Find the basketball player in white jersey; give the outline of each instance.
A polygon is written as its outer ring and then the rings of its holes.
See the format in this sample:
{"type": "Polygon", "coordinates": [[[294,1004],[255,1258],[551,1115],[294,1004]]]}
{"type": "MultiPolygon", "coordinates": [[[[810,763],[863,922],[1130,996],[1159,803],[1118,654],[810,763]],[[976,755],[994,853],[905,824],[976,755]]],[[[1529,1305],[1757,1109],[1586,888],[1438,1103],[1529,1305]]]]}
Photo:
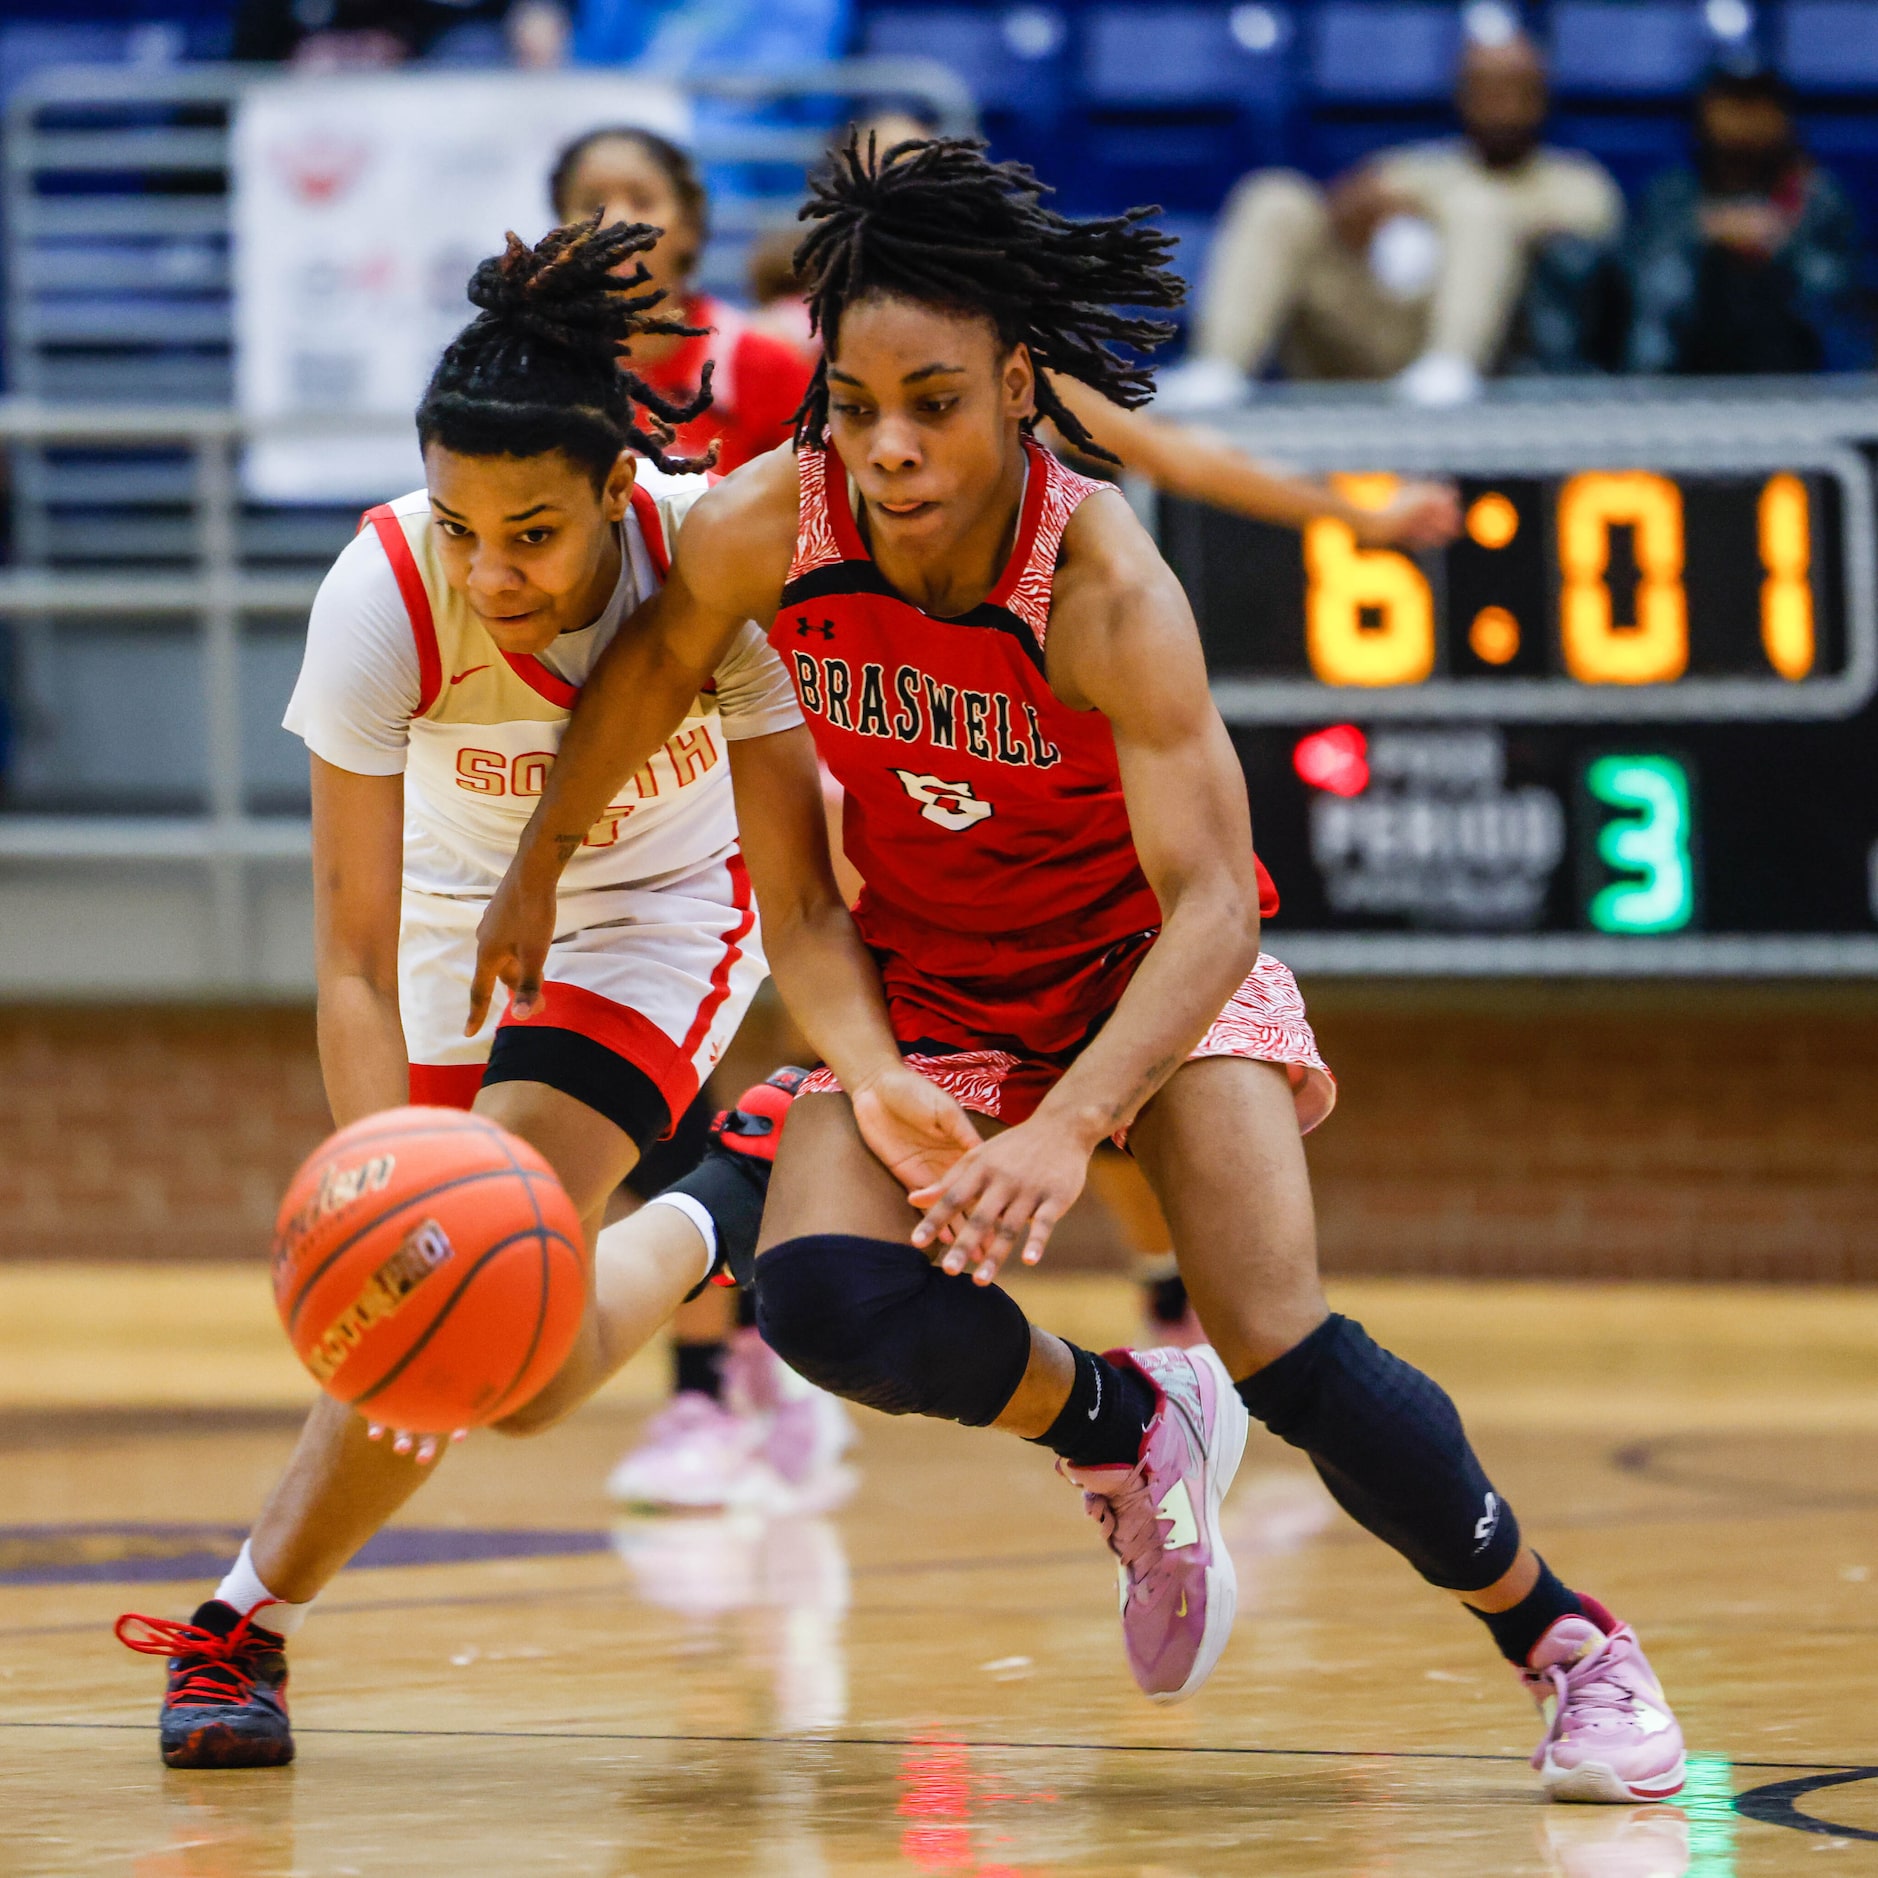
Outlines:
{"type": "MultiPolygon", "coordinates": [[[[697,1171],[629,1219],[601,1232],[602,1207],[645,1149],[686,1109],[732,1035],[766,969],[736,829],[726,743],[805,735],[791,681],[755,624],[737,639],[679,728],[575,846],[560,899],[546,1005],[463,1034],[479,917],[535,804],[583,680],[619,625],[662,581],[679,519],[705,486],[704,464],[671,457],[672,427],[696,412],[668,404],[619,364],[632,335],[688,330],[653,313],[644,273],[618,278],[660,233],[644,225],[600,227],[598,218],[482,263],[469,291],[482,312],[444,353],[417,414],[427,487],[372,511],[321,586],[287,723],[311,751],[319,1047],[336,1124],[411,1101],[474,1107],[533,1143],[568,1188],[596,1248],[595,1291],[574,1355],[544,1391],[503,1425],[534,1433],[579,1405],[734,1253],[751,1258],[768,1162],[734,1127],[697,1171]]],[[[337,1402],[321,1398],[234,1568],[189,1624],[122,1619],[125,1641],[171,1660],[161,1745],[170,1766],[278,1765],[292,1758],[283,1645],[318,1592],[421,1484],[436,1441],[372,1428],[337,1402]]]]}

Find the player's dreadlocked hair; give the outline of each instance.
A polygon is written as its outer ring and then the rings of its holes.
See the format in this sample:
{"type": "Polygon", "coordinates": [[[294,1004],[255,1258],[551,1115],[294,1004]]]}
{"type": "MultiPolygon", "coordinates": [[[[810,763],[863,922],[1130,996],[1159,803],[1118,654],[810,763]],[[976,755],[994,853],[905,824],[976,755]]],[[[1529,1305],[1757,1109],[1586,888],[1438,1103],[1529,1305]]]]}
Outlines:
{"type": "Polygon", "coordinates": [[[694,460],[669,454],[675,427],[697,417],[710,404],[710,366],[696,396],[687,403],[669,402],[623,365],[620,351],[637,334],[695,335],[699,329],[651,312],[664,296],[659,290],[639,291],[651,276],[642,261],[623,279],[613,270],[654,245],[663,231],[646,224],[603,225],[598,211],[590,220],[555,229],[532,248],[510,232],[505,253],[482,261],[469,281],[468,298],[483,310],[444,351],[416,412],[419,441],[470,456],[538,456],[558,449],[585,468],[599,488],[623,448],[632,447],[667,471],[682,473],[708,468],[716,454],[694,460]]]}
{"type": "MultiPolygon", "coordinates": [[[[989,161],[982,142],[947,138],[900,143],[883,152],[857,132],[815,178],[800,217],[814,224],[797,250],[796,269],[827,356],[834,353],[844,310],[878,293],[990,319],[1006,347],[1023,343],[1037,368],[1036,406],[1079,451],[1113,461],[1052,391],[1044,372],[1061,371],[1129,409],[1145,403],[1152,394],[1152,371],[1112,350],[1112,341],[1146,352],[1164,341],[1174,330],[1164,321],[1122,313],[1118,307],[1173,308],[1182,302],[1185,286],[1167,267],[1173,240],[1145,223],[1157,210],[1140,208],[1112,218],[1074,222],[1042,205],[1047,189],[1023,164],[989,161]]],[[[820,443],[828,416],[825,364],[818,367],[798,416],[797,442],[820,443]]]]}

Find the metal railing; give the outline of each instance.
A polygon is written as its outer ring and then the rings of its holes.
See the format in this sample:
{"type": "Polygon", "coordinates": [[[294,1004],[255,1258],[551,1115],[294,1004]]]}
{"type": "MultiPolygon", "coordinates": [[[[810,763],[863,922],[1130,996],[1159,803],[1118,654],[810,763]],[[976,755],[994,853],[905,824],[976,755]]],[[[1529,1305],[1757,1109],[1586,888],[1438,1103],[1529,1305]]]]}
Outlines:
{"type": "MultiPolygon", "coordinates": [[[[23,395],[63,400],[224,404],[230,397],[229,148],[233,112],[250,86],[281,77],[277,66],[200,65],[169,68],[91,66],[55,67],[27,78],[6,105],[3,190],[8,349],[12,388],[23,395]]],[[[977,123],[970,93],[956,74],[932,59],[864,58],[758,74],[721,73],[670,82],[694,101],[743,106],[892,98],[919,101],[951,132],[969,133],[977,123]]],[[[730,198],[713,218],[715,242],[705,267],[719,285],[742,280],[738,259],[751,237],[792,215],[801,191],[792,183],[825,149],[825,131],[814,125],[727,124],[701,113],[691,150],[701,165],[769,166],[768,190],[730,198]]]]}
{"type": "MultiPolygon", "coordinates": [[[[204,982],[241,988],[258,976],[249,871],[256,863],[304,861],[310,842],[304,816],[252,813],[245,772],[241,658],[244,620],[264,615],[304,617],[319,583],[314,576],[250,571],[241,565],[236,537],[241,498],[235,457],[245,433],[232,412],[164,408],[88,410],[9,402],[0,405],[0,437],[13,446],[164,446],[186,454],[196,565],[180,573],[97,572],[24,566],[0,571],[0,615],[26,643],[16,666],[30,675],[50,662],[32,655],[59,626],[131,628],[192,623],[201,690],[200,809],[186,814],[0,814],[0,862],[200,867],[208,889],[210,956],[202,962],[204,982]]],[[[24,704],[57,711],[58,699],[32,699],[24,704]]]]}
{"type": "MultiPolygon", "coordinates": [[[[50,68],[27,79],[8,101],[0,182],[9,383],[14,394],[53,404],[226,408],[234,401],[230,146],[236,109],[251,86],[280,80],[279,68],[205,65],[168,68],[90,66],[50,68]]],[[[27,566],[189,560],[196,545],[188,509],[196,461],[152,438],[139,450],[100,438],[83,450],[18,440],[10,450],[14,554],[27,566]]],[[[825,132],[813,124],[736,123],[722,109],[699,112],[693,151],[704,166],[732,166],[745,185],[719,203],[702,269],[706,286],[740,288],[748,244],[795,214],[805,170],[825,149],[825,132]]],[[[950,130],[969,131],[976,123],[969,91],[949,69],[928,60],[862,59],[755,75],[720,74],[672,84],[695,102],[737,107],[788,104],[796,117],[832,117],[834,105],[887,97],[920,101],[950,130]]],[[[352,519],[344,508],[248,506],[235,515],[237,534],[254,556],[311,569],[324,565],[343,542],[352,519]]]]}

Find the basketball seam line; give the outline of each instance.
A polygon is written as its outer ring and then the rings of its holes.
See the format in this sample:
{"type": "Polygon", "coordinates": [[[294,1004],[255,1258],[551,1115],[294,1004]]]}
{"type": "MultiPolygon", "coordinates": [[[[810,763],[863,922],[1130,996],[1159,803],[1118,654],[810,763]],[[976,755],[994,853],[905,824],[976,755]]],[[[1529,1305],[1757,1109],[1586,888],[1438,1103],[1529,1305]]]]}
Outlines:
{"type": "Polygon", "coordinates": [[[544,1232],[564,1244],[570,1243],[558,1231],[537,1227],[525,1227],[487,1248],[478,1258],[447,1301],[419,1336],[386,1373],[367,1389],[350,1399],[346,1405],[355,1409],[379,1393],[397,1378],[422,1351],[446,1321],[484,1266],[509,1246],[532,1235],[538,1237],[544,1232]]]}

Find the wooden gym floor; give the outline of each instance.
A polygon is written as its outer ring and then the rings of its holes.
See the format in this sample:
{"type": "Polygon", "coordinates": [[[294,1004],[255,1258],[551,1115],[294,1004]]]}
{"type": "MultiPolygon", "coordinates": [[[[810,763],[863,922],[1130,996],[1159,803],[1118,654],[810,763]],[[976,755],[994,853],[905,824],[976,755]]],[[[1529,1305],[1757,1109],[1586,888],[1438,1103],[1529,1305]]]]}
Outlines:
{"type": "MultiPolygon", "coordinates": [[[[190,1776],[160,1768],[152,1726],[160,1669],[111,1641],[118,1611],[187,1614],[284,1456],[307,1390],[284,1351],[258,1268],[0,1267],[0,1793],[0,1874],[189,1878],[465,1874],[930,1874],[1308,1878],[1750,1878],[1796,1872],[1878,1873],[1878,1732],[1872,1721],[1878,1577],[1878,1301],[1871,1293],[1370,1283],[1340,1286],[1337,1301],[1454,1390],[1490,1467],[1553,1564],[1637,1623],[1681,1713],[1693,1753],[1685,1801],[1662,1809],[1569,1809],[1539,1803],[1525,1763],[1536,1721],[1477,1626],[1336,1514],[1298,1458],[1256,1432],[1228,1514],[1243,1589],[1236,1640],[1206,1691],[1171,1711],[1141,1701],[1122,1667],[1106,1554],[1043,1455],[993,1435],[864,1417],[861,1489],[834,1519],[647,1521],[615,1529],[602,1478],[658,1396],[655,1351],[573,1424],[538,1443],[471,1442],[412,1506],[385,1565],[346,1574],[294,1646],[300,1762],[292,1771],[190,1776]]],[[[1039,1316],[1087,1342],[1127,1336],[1131,1297],[1117,1280],[1032,1278],[1022,1289],[1039,1316]]]]}

